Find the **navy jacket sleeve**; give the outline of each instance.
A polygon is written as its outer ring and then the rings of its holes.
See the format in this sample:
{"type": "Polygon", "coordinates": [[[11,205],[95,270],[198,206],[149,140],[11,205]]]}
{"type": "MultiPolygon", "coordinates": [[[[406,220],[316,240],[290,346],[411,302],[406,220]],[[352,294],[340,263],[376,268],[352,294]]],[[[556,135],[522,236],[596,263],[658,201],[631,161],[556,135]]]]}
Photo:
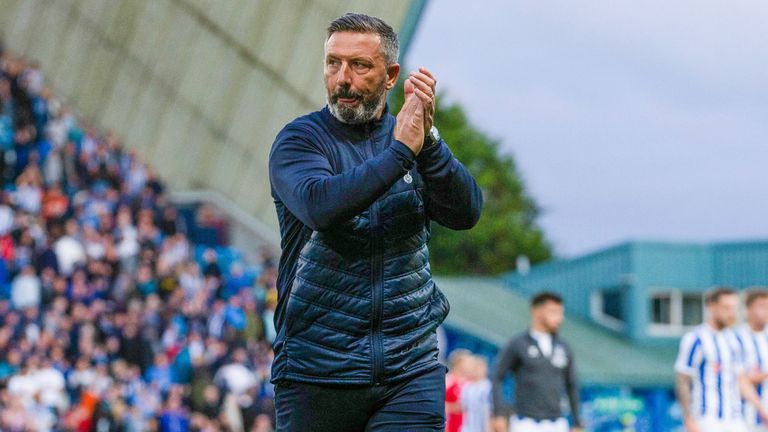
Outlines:
{"type": "Polygon", "coordinates": [[[461,163],[454,156],[444,141],[440,140],[438,144],[430,148],[423,149],[416,158],[418,171],[426,184],[426,204],[429,217],[444,226],[456,230],[470,229],[479,221],[483,203],[482,193],[475,180],[461,163]]]}
{"type": "Polygon", "coordinates": [[[384,193],[409,169],[413,166],[414,154],[409,148],[399,141],[395,141],[380,154],[351,170],[336,174],[321,147],[301,131],[287,128],[278,135],[271,151],[269,163],[269,174],[273,189],[286,207],[304,224],[315,231],[323,231],[362,212],[384,193]]]}

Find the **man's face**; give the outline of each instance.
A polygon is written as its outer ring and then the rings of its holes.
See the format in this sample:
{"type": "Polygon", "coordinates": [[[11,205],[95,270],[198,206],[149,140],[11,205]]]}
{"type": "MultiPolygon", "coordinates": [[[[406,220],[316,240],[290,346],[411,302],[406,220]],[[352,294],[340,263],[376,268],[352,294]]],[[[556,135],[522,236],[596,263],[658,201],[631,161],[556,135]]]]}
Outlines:
{"type": "Polygon", "coordinates": [[[325,44],[325,54],[324,75],[329,109],[336,118],[343,122],[353,124],[364,123],[377,118],[381,113],[385,104],[387,91],[395,85],[400,65],[394,64],[388,67],[382,52],[380,37],[373,33],[338,32],[332,34],[325,44]]]}
{"type": "Polygon", "coordinates": [[[749,317],[749,321],[759,326],[765,326],[768,321],[768,297],[759,297],[752,302],[748,308],[747,312],[749,317]]]}
{"type": "Polygon", "coordinates": [[[564,319],[564,310],[563,305],[553,301],[546,301],[546,302],[532,308],[532,318],[549,333],[554,333],[558,332],[564,319]]]}
{"type": "Polygon", "coordinates": [[[725,328],[733,326],[737,320],[739,300],[737,294],[724,294],[719,297],[718,300],[709,305],[709,313],[710,313],[715,325],[720,328],[725,328]]]}

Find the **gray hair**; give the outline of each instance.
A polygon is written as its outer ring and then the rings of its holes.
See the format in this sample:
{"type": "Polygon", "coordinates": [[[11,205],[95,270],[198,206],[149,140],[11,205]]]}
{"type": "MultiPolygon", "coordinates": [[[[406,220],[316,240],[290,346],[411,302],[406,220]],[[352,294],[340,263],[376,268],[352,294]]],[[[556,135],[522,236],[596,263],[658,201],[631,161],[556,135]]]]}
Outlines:
{"type": "Polygon", "coordinates": [[[397,35],[391,26],[379,18],[359,13],[347,13],[331,22],[327,29],[327,40],[333,34],[337,32],[372,33],[379,35],[381,43],[381,50],[386,62],[388,66],[397,62],[399,57],[399,43],[397,35]]]}

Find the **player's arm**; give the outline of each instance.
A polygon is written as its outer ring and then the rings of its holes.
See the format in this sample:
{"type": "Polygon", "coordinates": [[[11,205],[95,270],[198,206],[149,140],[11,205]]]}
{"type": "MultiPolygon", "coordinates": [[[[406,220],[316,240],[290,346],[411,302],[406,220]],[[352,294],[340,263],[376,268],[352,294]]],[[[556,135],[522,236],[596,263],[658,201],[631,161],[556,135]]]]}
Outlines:
{"type": "Polygon", "coordinates": [[[697,369],[703,360],[703,352],[701,346],[701,340],[693,334],[689,333],[684,336],[681,341],[677,359],[675,363],[676,378],[675,389],[677,399],[682,411],[684,424],[687,432],[699,432],[698,422],[693,417],[691,409],[692,404],[691,391],[694,377],[697,369]]]}
{"type": "Polygon", "coordinates": [[[754,385],[760,384],[761,383],[768,379],[768,372],[754,372],[746,374],[746,375],[750,382],[754,385]]]}
{"type": "Polygon", "coordinates": [[[748,374],[740,373],[738,376],[739,387],[742,398],[755,407],[759,415],[764,423],[768,423],[768,412],[761,402],[760,397],[757,393],[755,386],[748,374]]]}
{"type": "Polygon", "coordinates": [[[738,342],[736,351],[739,355],[740,369],[745,374],[747,379],[754,385],[760,384],[761,383],[768,378],[768,372],[763,372],[753,356],[748,351],[743,341],[747,335],[741,335],[736,331],[735,336],[738,342]]]}
{"type": "Polygon", "coordinates": [[[572,432],[581,431],[582,425],[580,414],[580,405],[579,390],[576,375],[576,368],[573,353],[568,346],[568,354],[569,360],[565,372],[565,386],[571,409],[571,413],[573,422],[572,432]]]}
{"type": "Polygon", "coordinates": [[[737,377],[739,389],[743,400],[749,403],[755,407],[758,414],[764,423],[768,418],[768,411],[762,406],[761,399],[756,390],[755,384],[762,381],[760,380],[756,381],[762,374],[758,372],[752,372],[757,365],[747,351],[739,334],[735,332],[735,337],[738,342],[735,352],[737,354],[734,359],[734,366],[737,377]]]}
{"type": "Polygon", "coordinates": [[[741,357],[742,369],[746,377],[754,386],[761,383],[768,379],[768,372],[761,370],[760,365],[756,363],[753,359],[748,356],[746,350],[742,347],[740,351],[741,357]]]}
{"type": "Polygon", "coordinates": [[[491,425],[491,432],[507,432],[509,429],[508,418],[504,417],[492,417],[490,421],[491,425]]]}
{"type": "Polygon", "coordinates": [[[698,432],[698,427],[695,420],[692,416],[691,409],[691,395],[692,379],[690,375],[683,373],[676,373],[676,385],[675,387],[677,399],[682,411],[685,427],[688,432],[698,432]]]}
{"type": "Polygon", "coordinates": [[[506,432],[508,427],[508,418],[511,414],[511,408],[505,403],[502,392],[503,382],[509,372],[513,371],[517,368],[519,361],[519,357],[516,351],[515,340],[511,340],[507,345],[498,360],[492,376],[492,422],[496,432],[506,432]]]}
{"type": "MultiPolygon", "coordinates": [[[[461,400],[462,394],[460,393],[457,395],[454,394],[450,396],[457,398],[455,402],[446,402],[445,405],[446,413],[451,414],[458,414],[463,412],[461,400]]],[[[458,391],[458,387],[453,389],[449,389],[452,391],[458,391]]]]}
{"type": "MultiPolygon", "coordinates": [[[[476,224],[480,217],[483,203],[482,193],[475,180],[466,169],[454,156],[444,141],[440,139],[436,144],[430,147],[425,145],[417,157],[417,169],[425,183],[426,206],[429,217],[444,226],[455,230],[470,229],[476,224]]],[[[436,81],[433,75],[426,68],[420,68],[418,72],[411,72],[409,80],[422,97],[428,97],[432,101],[425,104],[424,129],[425,133],[429,133],[431,127],[435,104],[435,89],[436,81]]]]}
{"type": "Polygon", "coordinates": [[[460,403],[461,402],[446,402],[445,404],[446,408],[446,412],[450,414],[455,414],[462,413],[462,407],[460,403]]]}

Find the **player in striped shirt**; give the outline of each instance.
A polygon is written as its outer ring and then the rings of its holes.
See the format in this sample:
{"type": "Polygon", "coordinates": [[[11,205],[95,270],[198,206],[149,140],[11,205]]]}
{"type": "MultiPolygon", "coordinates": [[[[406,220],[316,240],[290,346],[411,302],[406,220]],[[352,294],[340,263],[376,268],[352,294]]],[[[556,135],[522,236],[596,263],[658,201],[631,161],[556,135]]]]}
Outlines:
{"type": "Polygon", "coordinates": [[[736,292],[728,288],[717,288],[706,295],[707,321],[690,332],[683,337],[675,367],[677,374],[676,389],[679,403],[683,411],[684,423],[687,432],[747,432],[747,427],[744,421],[742,399],[753,405],[764,420],[768,419],[766,409],[762,407],[755,388],[743,368],[742,352],[734,331],[730,328],[736,323],[739,304],[739,299],[736,292]]]}
{"type": "MultiPolygon", "coordinates": [[[[749,291],[746,297],[746,323],[739,327],[736,334],[743,355],[745,372],[755,387],[763,407],[768,407],[768,334],[765,329],[768,318],[768,291],[761,289],[749,291]]],[[[768,427],[752,405],[745,405],[744,410],[745,421],[750,432],[768,432],[768,427]]]]}

